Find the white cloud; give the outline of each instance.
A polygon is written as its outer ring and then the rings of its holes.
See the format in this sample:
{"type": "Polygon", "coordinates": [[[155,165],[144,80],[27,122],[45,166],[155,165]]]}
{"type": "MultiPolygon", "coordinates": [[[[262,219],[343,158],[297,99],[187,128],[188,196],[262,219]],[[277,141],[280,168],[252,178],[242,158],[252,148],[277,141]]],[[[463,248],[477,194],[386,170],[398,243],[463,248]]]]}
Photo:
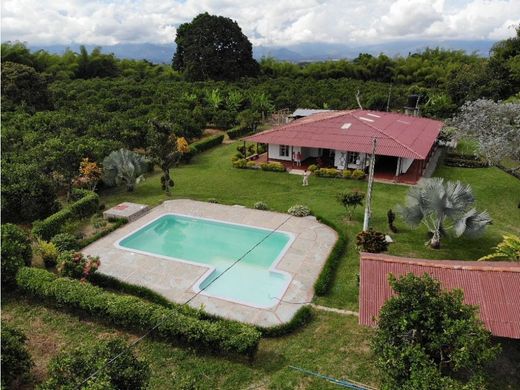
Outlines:
{"type": "Polygon", "coordinates": [[[514,0],[347,0],[241,0],[179,0],[175,1],[155,0],[95,0],[91,1],[73,0],[3,0],[2,5],[2,41],[11,40],[27,41],[31,44],[78,43],[106,45],[121,43],[168,43],[173,42],[177,25],[188,21],[201,12],[223,15],[236,20],[255,45],[279,45],[283,46],[304,42],[352,43],[358,44],[413,39],[502,39],[515,34],[513,26],[520,24],[520,0],[514,0]]]}

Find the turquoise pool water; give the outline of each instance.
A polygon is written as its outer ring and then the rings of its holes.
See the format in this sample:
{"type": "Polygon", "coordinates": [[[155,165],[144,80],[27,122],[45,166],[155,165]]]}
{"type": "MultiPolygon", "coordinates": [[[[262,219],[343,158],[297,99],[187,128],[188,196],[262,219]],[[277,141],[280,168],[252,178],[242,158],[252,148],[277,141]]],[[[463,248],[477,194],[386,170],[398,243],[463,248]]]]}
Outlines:
{"type": "Polygon", "coordinates": [[[291,242],[291,238],[287,233],[275,232],[269,235],[269,230],[179,215],[168,214],[162,216],[120,241],[119,246],[123,248],[168,258],[174,261],[179,260],[214,267],[214,271],[202,280],[197,288],[204,289],[204,294],[259,307],[270,307],[275,305],[285,290],[290,280],[289,274],[269,270],[277,262],[291,242]],[[234,262],[248,252],[252,247],[256,247],[233,267],[223,274],[221,273],[234,262]]]}

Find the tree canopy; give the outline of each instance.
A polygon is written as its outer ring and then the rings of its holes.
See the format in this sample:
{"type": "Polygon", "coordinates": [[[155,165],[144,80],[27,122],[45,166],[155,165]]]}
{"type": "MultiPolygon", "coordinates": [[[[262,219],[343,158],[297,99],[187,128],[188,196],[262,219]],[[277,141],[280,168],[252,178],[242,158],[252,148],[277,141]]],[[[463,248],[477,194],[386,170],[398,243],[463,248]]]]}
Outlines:
{"type": "Polygon", "coordinates": [[[252,45],[237,23],[229,18],[203,13],[194,18],[191,22],[182,24],[178,28],[175,41],[177,45],[172,64],[175,69],[183,72],[186,78],[190,80],[235,80],[244,76],[255,76],[259,70],[259,66],[252,56],[252,45]]]}
{"type": "Polygon", "coordinates": [[[476,316],[477,308],[463,303],[463,294],[461,290],[442,291],[440,283],[427,274],[421,277],[410,274],[397,279],[391,274],[388,281],[396,294],[385,303],[380,312],[377,331],[373,341],[373,348],[381,374],[382,384],[381,389],[432,390],[457,389],[478,389],[485,388],[484,368],[487,363],[494,359],[499,348],[492,346],[490,335],[476,316]]]}

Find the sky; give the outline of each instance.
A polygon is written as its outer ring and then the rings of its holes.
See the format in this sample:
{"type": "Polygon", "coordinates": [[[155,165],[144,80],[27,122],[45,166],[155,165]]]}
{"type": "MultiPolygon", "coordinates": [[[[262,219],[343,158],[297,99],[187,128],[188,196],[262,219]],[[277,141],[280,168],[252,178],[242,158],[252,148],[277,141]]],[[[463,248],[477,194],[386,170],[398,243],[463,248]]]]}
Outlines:
{"type": "Polygon", "coordinates": [[[173,43],[177,27],[202,12],[230,17],[238,22],[244,32],[255,46],[288,46],[300,43],[319,42],[359,45],[412,40],[499,40],[515,35],[514,26],[520,25],[520,0],[293,0],[95,0],[3,0],[1,7],[1,41],[16,40],[35,45],[68,44],[74,43],[104,45],[112,45],[122,43],[173,43]]]}

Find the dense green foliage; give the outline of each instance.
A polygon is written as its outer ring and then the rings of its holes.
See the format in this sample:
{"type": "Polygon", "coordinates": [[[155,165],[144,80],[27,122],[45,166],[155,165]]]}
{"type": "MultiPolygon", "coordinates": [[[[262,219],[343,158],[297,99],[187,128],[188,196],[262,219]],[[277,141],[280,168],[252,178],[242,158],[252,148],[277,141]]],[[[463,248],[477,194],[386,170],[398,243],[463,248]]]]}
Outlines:
{"type": "Polygon", "coordinates": [[[78,241],[76,237],[69,233],[60,233],[55,235],[51,238],[50,242],[53,243],[60,252],[66,251],[75,250],[79,249],[78,241]]]}
{"type": "Polygon", "coordinates": [[[198,15],[190,22],[181,24],[178,28],[175,40],[177,47],[172,63],[175,69],[182,72],[188,80],[205,80],[209,79],[220,80],[235,80],[244,76],[255,76],[259,69],[257,62],[252,58],[252,45],[248,39],[242,32],[238,24],[234,21],[226,17],[210,15],[206,12],[198,15]]]}
{"type": "Polygon", "coordinates": [[[494,359],[499,349],[492,346],[490,334],[476,317],[477,308],[463,303],[463,294],[461,290],[442,291],[440,283],[426,274],[422,278],[409,274],[398,279],[390,275],[389,282],[396,294],[384,304],[380,312],[376,334],[373,341],[373,348],[382,379],[382,389],[440,389],[484,389],[484,366],[494,359]]]}
{"type": "Polygon", "coordinates": [[[10,286],[14,283],[16,274],[19,268],[25,265],[30,266],[32,259],[32,251],[31,242],[27,233],[17,226],[12,224],[3,224],[1,227],[1,277],[2,287],[6,286],[10,286]]]}
{"type": "Polygon", "coordinates": [[[24,267],[18,272],[17,282],[20,289],[33,297],[46,300],[53,304],[72,310],[77,310],[96,318],[129,329],[143,331],[155,327],[154,334],[158,337],[172,341],[180,341],[195,347],[225,353],[234,353],[252,355],[256,353],[261,334],[253,327],[248,325],[226,321],[205,321],[185,314],[177,310],[150,303],[136,297],[122,295],[108,292],[98,287],[68,278],[59,278],[44,270],[24,267]]]}
{"type": "Polygon", "coordinates": [[[57,271],[60,276],[84,280],[88,279],[91,275],[95,273],[99,267],[100,263],[99,257],[87,255],[86,256],[79,252],[69,251],[61,252],[57,259],[57,271]]]}
{"type": "Polygon", "coordinates": [[[36,221],[33,226],[33,234],[45,240],[49,240],[60,232],[65,222],[75,219],[79,219],[90,216],[99,210],[99,196],[93,192],[87,191],[85,195],[80,199],[70,204],[59,211],[43,220],[36,221]]]}
{"type": "Polygon", "coordinates": [[[362,251],[372,253],[378,253],[386,251],[388,249],[389,243],[386,241],[385,234],[374,230],[370,228],[369,230],[358,233],[356,237],[356,244],[359,250],[362,251]]]}
{"type": "Polygon", "coordinates": [[[122,339],[111,339],[107,341],[100,341],[90,346],[78,347],[70,351],[63,352],[56,356],[49,364],[49,379],[39,389],[43,389],[111,389],[117,390],[146,389],[151,374],[148,362],[137,358],[133,352],[122,339]]]}
{"type": "Polygon", "coordinates": [[[3,321],[2,320],[1,327],[1,377],[2,388],[9,388],[11,383],[16,379],[24,375],[28,374],[33,364],[32,360],[27,349],[26,342],[26,337],[22,332],[3,321]]]}

